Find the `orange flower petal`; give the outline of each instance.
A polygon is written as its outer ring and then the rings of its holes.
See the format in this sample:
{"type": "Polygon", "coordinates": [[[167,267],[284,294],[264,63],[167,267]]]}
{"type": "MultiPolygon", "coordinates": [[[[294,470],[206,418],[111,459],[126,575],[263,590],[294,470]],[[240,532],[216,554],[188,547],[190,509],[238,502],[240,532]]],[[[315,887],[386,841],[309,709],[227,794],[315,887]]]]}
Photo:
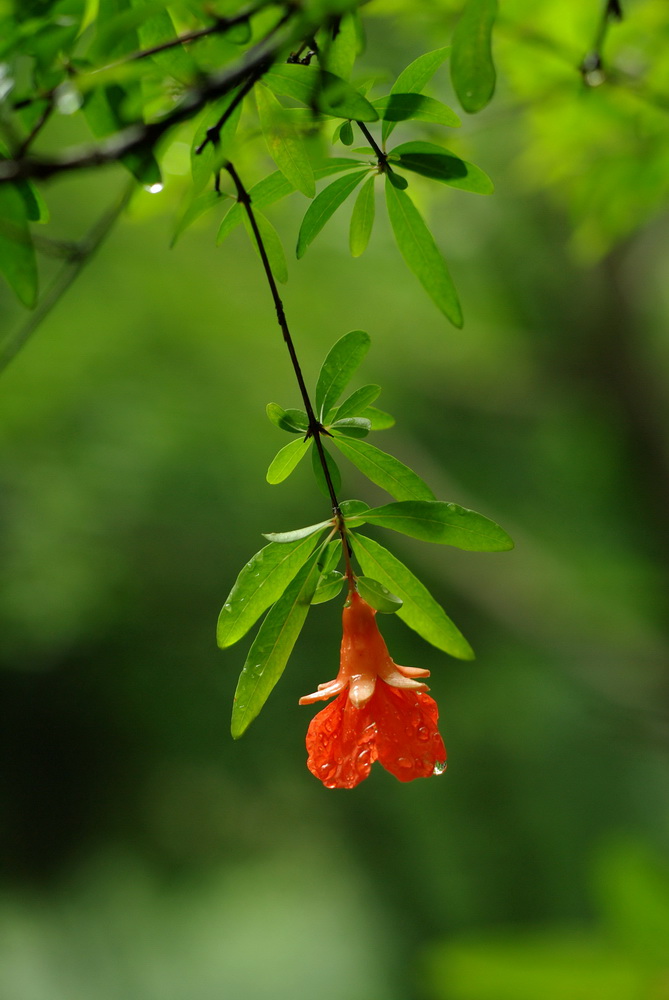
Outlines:
{"type": "Polygon", "coordinates": [[[399,780],[405,782],[420,777],[428,777],[443,770],[447,755],[443,741],[437,729],[438,711],[436,702],[428,695],[422,692],[391,687],[381,681],[377,685],[370,707],[377,728],[376,747],[379,762],[399,780]]]}
{"type": "Polygon", "coordinates": [[[347,692],[342,692],[336,699],[312,719],[307,734],[308,768],[327,788],[353,788],[368,776],[373,762],[378,758],[374,741],[376,729],[369,710],[369,703],[358,709],[350,703],[347,692]]]}

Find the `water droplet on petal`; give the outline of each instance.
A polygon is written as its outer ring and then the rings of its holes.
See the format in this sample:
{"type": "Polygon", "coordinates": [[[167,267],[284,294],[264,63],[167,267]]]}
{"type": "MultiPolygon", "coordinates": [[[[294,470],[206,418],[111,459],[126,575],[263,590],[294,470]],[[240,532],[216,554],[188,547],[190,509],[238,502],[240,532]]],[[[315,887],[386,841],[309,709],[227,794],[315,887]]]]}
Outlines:
{"type": "Polygon", "coordinates": [[[442,761],[444,762],[439,762],[435,763],[433,771],[433,775],[436,776],[443,774],[447,768],[447,761],[442,761]]]}
{"type": "Polygon", "coordinates": [[[409,758],[405,757],[400,757],[397,762],[399,767],[403,769],[409,769],[413,766],[412,762],[409,758]]]}
{"type": "Polygon", "coordinates": [[[417,735],[418,739],[424,742],[428,741],[430,738],[430,733],[427,727],[423,726],[420,726],[417,731],[417,735]]]}

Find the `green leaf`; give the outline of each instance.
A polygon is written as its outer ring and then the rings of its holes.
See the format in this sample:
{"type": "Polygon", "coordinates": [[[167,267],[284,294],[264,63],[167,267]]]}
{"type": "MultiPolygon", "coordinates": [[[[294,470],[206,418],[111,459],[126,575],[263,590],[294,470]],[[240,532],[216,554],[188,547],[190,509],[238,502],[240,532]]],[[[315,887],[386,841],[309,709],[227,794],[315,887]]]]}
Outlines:
{"type": "Polygon", "coordinates": [[[455,112],[443,103],[427,96],[414,93],[404,94],[392,93],[374,101],[373,105],[383,120],[395,122],[407,120],[419,120],[456,128],[462,123],[455,112]]]}
{"type": "Polygon", "coordinates": [[[337,421],[354,416],[358,416],[377,398],[381,391],[381,386],[374,384],[367,384],[354,391],[335,411],[332,420],[337,421]]]}
{"type": "Polygon", "coordinates": [[[346,334],[335,343],[329,352],[320,370],[315,393],[316,407],[321,421],[330,408],[335,404],[369,349],[370,343],[369,335],[365,331],[355,330],[346,334]]]}
{"type": "Polygon", "coordinates": [[[398,247],[408,266],[418,279],[438,307],[456,327],[461,327],[463,322],[461,309],[457,294],[446,265],[427,226],[408,195],[386,182],[386,197],[389,217],[398,247]]]}
{"type": "Polygon", "coordinates": [[[236,688],[233,706],[231,729],[233,738],[239,739],[260,712],[272,690],[282,674],[307,616],[320,574],[317,564],[318,553],[314,553],[269,611],[250,649],[236,688]]]}
{"type": "Polygon", "coordinates": [[[481,110],[488,104],[494,93],[496,80],[496,75],[492,55],[492,32],[498,9],[497,0],[467,0],[462,14],[455,29],[453,37],[451,65],[451,79],[456,93],[464,110],[469,113],[475,113],[481,110]]]}
{"type": "Polygon", "coordinates": [[[342,420],[337,420],[330,423],[329,427],[333,430],[355,438],[366,437],[371,429],[371,421],[365,418],[359,417],[349,417],[342,420]]]}
{"type": "MultiPolygon", "coordinates": [[[[249,192],[254,208],[263,208],[292,193],[295,189],[280,171],[275,171],[252,187],[249,192]]],[[[360,167],[363,162],[343,157],[332,157],[319,166],[314,167],[313,171],[315,179],[320,179],[338,172],[360,167]]],[[[236,203],[225,216],[218,231],[216,242],[218,246],[232,230],[243,220],[245,212],[241,204],[236,203]]]]}
{"type": "Polygon", "coordinates": [[[341,556],[341,539],[339,538],[327,543],[324,549],[321,550],[321,556],[319,559],[319,566],[322,574],[326,574],[333,570],[337,565],[341,556]]]}
{"type": "Polygon", "coordinates": [[[491,179],[479,168],[435,144],[421,141],[415,141],[401,144],[393,149],[388,155],[390,161],[401,167],[442,182],[457,188],[479,194],[491,194],[494,189],[491,179]]]}
{"type": "Polygon", "coordinates": [[[299,130],[291,121],[282,105],[267,87],[260,84],[255,88],[260,123],[270,154],[281,171],[294,187],[310,198],[315,194],[315,185],[313,171],[304,140],[299,130]]]}
{"type": "Polygon", "coordinates": [[[212,190],[203,193],[191,200],[188,206],[176,224],[170,244],[170,247],[174,247],[176,243],[183,233],[200,217],[212,208],[218,206],[224,205],[230,198],[223,193],[212,190]]]}
{"type": "Polygon", "coordinates": [[[22,179],[14,185],[19,192],[24,201],[26,208],[27,220],[42,223],[48,223],[50,216],[49,209],[38,188],[29,180],[22,179]]]}
{"type": "Polygon", "coordinates": [[[375,194],[374,185],[375,177],[371,176],[360,190],[355,202],[351,218],[349,236],[349,244],[352,257],[358,257],[363,253],[367,246],[372,232],[375,214],[375,194]]]}
{"type": "Polygon", "coordinates": [[[306,454],[312,442],[311,438],[304,440],[294,440],[282,448],[273,459],[266,474],[266,481],[273,485],[284,481],[294,470],[301,460],[306,454]]]}
{"type": "Polygon", "coordinates": [[[379,117],[378,113],[360,92],[339,77],[316,67],[293,64],[276,64],[263,78],[263,82],[276,94],[289,96],[326,114],[341,118],[365,121],[376,121],[379,117]]]}
{"type": "Polygon", "coordinates": [[[366,477],[399,500],[434,500],[434,494],[427,485],[416,473],[394,457],[366,442],[337,437],[332,440],[336,446],[366,477]]]}
{"type": "Polygon", "coordinates": [[[303,256],[307,248],[329,219],[366,175],[368,171],[360,171],[353,174],[344,175],[330,184],[320,192],[309,206],[302,222],[298,237],[296,253],[298,259],[303,256]]]}
{"type": "Polygon", "coordinates": [[[449,54],[451,47],[443,47],[421,55],[404,69],[400,74],[391,89],[391,93],[420,93],[431,78],[438,67],[442,64],[449,54]]]}
{"type": "Polygon", "coordinates": [[[439,649],[457,658],[471,659],[475,656],[468,642],[425,587],[403,563],[376,541],[366,536],[348,533],[357,560],[365,573],[371,575],[385,585],[400,597],[403,603],[397,614],[405,623],[427,641],[439,649]]]}
{"type": "Polygon", "coordinates": [[[408,187],[408,181],[404,177],[389,169],[386,175],[387,180],[395,189],[404,190],[408,187]]]}
{"type": "Polygon", "coordinates": [[[333,525],[333,520],[331,519],[320,522],[316,524],[286,532],[270,533],[263,533],[263,536],[272,542],[284,544],[289,543],[313,534],[317,532],[321,532],[325,528],[333,525]]]}
{"type": "Polygon", "coordinates": [[[339,19],[337,33],[329,45],[326,44],[326,66],[330,72],[345,80],[349,79],[354,65],[357,49],[357,32],[353,15],[349,13],[344,15],[339,19]]]}
{"type": "MultiPolygon", "coordinates": [[[[128,92],[116,84],[105,87],[98,87],[86,97],[83,107],[83,113],[94,135],[100,137],[112,135],[129,124],[123,114],[123,108],[128,98],[128,92]]],[[[162,183],[160,170],[150,145],[146,145],[121,156],[121,161],[139,182],[149,189],[162,183]]]]}
{"type": "MultiPolygon", "coordinates": [[[[137,32],[141,49],[148,49],[168,41],[173,41],[177,36],[175,29],[168,11],[164,9],[158,12],[154,12],[138,25],[137,32]]],[[[153,55],[151,59],[165,71],[184,84],[192,83],[198,72],[197,65],[182,45],[178,45],[153,55]]],[[[151,0],[131,0],[131,6],[138,9],[156,7],[151,0]]]]}
{"type": "Polygon", "coordinates": [[[334,569],[321,575],[318,585],[311,602],[313,605],[327,602],[338,596],[346,579],[344,575],[334,569]]]}
{"type": "Polygon", "coordinates": [[[271,423],[283,430],[293,433],[305,434],[309,426],[307,414],[303,411],[298,409],[290,409],[284,410],[279,404],[273,403],[268,403],[266,409],[267,416],[271,423]]]}
{"type": "MultiPolygon", "coordinates": [[[[315,478],[318,486],[323,495],[330,499],[330,494],[327,483],[320,460],[318,450],[314,446],[312,454],[312,465],[315,478]]],[[[323,446],[323,451],[335,494],[341,490],[341,475],[335,460],[323,446]]]]}
{"type": "Polygon", "coordinates": [[[313,551],[317,538],[316,534],[287,544],[270,543],[253,556],[241,571],[220,613],[217,628],[217,641],[220,648],[227,648],[243,637],[267,608],[277,600],[313,551]]]}
{"type": "MultiPolygon", "coordinates": [[[[275,228],[259,210],[254,209],[254,215],[271,269],[274,276],[280,283],[286,283],[288,279],[286,259],[279,235],[275,228]]],[[[260,258],[260,252],[255,235],[250,222],[245,212],[244,219],[244,225],[254,248],[260,258]]]]}
{"type": "Polygon", "coordinates": [[[351,122],[348,120],[343,122],[339,129],[338,137],[344,146],[352,146],[354,138],[351,122]]]}
{"type": "Polygon", "coordinates": [[[27,308],[34,308],[38,294],[38,277],[35,253],[28,221],[26,204],[20,192],[12,183],[0,184],[0,271],[19,299],[27,308]]]}
{"type": "Polygon", "coordinates": [[[370,509],[369,505],[362,501],[353,499],[352,500],[344,501],[340,504],[340,511],[345,518],[353,517],[361,514],[370,509]]]}
{"type": "Polygon", "coordinates": [[[362,411],[360,415],[370,420],[371,424],[371,430],[375,431],[387,429],[393,427],[396,422],[394,416],[374,406],[370,406],[362,411]]]}
{"type": "Polygon", "coordinates": [[[453,503],[438,501],[409,500],[385,505],[359,515],[359,520],[353,519],[352,524],[370,523],[397,531],[415,538],[440,544],[446,544],[470,551],[501,551],[513,548],[513,542],[498,524],[481,514],[453,503]]]}
{"type": "Polygon", "coordinates": [[[356,588],[361,597],[370,605],[378,611],[384,613],[396,613],[402,606],[402,599],[393,594],[389,589],[379,582],[371,577],[361,576],[356,578],[356,588]]]}

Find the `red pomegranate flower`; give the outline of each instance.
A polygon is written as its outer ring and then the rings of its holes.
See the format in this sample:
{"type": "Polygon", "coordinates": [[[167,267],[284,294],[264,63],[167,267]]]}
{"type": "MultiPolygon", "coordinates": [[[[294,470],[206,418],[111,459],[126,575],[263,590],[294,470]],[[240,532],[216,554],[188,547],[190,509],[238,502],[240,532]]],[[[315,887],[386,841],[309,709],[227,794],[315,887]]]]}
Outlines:
{"type": "Polygon", "coordinates": [[[416,678],[429,676],[429,670],[396,665],[390,656],[375,620],[376,611],[352,590],[343,612],[343,634],[339,672],[336,679],[320,685],[317,691],[300,699],[299,704],[310,704],[337,695],[336,699],[311,720],[306,739],[309,770],[329,788],[353,788],[368,776],[373,762],[377,760],[402,782],[441,773],[446,767],[446,749],[437,728],[438,712],[436,703],[426,692],[428,687],[416,678]]]}

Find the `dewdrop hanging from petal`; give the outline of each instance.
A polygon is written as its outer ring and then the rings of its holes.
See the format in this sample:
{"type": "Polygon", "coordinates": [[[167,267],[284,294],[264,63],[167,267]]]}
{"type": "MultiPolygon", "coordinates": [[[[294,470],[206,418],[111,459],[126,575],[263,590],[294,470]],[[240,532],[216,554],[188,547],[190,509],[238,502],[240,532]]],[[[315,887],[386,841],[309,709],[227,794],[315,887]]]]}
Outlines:
{"type": "Polygon", "coordinates": [[[343,611],[343,632],[339,672],[335,680],[320,685],[317,691],[300,699],[300,704],[309,704],[335,696],[335,700],[312,719],[306,737],[309,770],[329,788],[353,788],[368,776],[372,765],[377,760],[401,782],[443,773],[446,766],[446,751],[437,727],[438,713],[436,702],[427,693],[427,686],[417,679],[429,676],[429,670],[396,665],[390,656],[375,619],[376,611],[352,588],[343,611]]]}

